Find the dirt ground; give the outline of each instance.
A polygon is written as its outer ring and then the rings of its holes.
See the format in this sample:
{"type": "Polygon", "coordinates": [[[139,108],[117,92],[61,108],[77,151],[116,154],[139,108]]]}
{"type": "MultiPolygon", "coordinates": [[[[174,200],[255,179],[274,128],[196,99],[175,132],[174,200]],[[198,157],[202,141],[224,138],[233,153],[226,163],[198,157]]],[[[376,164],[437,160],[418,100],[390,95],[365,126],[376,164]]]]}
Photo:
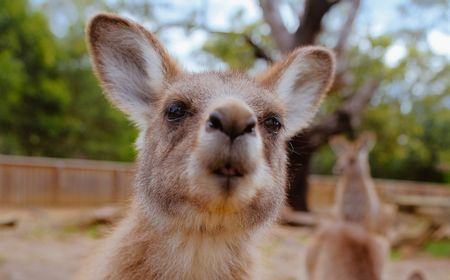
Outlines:
{"type": "MultiPolygon", "coordinates": [[[[13,226],[0,228],[0,280],[48,280],[71,279],[80,264],[94,249],[109,226],[90,225],[86,223],[92,217],[93,209],[0,209],[0,221],[10,220],[17,223],[13,226]]],[[[267,235],[259,244],[262,254],[262,263],[265,270],[262,279],[278,279],[282,280],[295,279],[305,279],[303,268],[303,256],[306,243],[311,234],[311,230],[303,228],[294,228],[286,226],[276,225],[269,229],[267,235]]],[[[405,279],[410,272],[416,269],[424,271],[427,279],[438,280],[450,280],[450,258],[434,258],[424,253],[421,253],[389,261],[386,279],[398,280],[405,279]]],[[[110,209],[103,209],[104,212],[114,211],[110,209]]]]}

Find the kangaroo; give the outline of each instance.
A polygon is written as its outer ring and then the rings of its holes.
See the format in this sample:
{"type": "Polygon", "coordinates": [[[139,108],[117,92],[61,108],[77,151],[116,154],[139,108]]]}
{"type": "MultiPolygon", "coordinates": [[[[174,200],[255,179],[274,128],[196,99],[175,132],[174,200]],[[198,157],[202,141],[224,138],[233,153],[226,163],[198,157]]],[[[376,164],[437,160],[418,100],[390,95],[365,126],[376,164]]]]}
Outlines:
{"type": "Polygon", "coordinates": [[[375,137],[373,133],[367,132],[361,135],[356,141],[350,142],[341,136],[333,138],[330,145],[338,157],[334,172],[341,175],[338,181],[334,208],[333,212],[336,217],[343,220],[362,224],[369,230],[383,234],[387,234],[388,226],[391,224],[395,214],[394,206],[383,203],[378,195],[373,181],[371,177],[368,156],[369,151],[373,148],[375,141],[375,137]]]}
{"type": "Polygon", "coordinates": [[[384,268],[388,253],[388,244],[386,239],[369,231],[360,224],[342,221],[338,221],[333,223],[326,223],[320,226],[307,247],[305,261],[306,271],[309,280],[324,280],[328,279],[343,280],[378,280],[382,279],[384,268]]]}
{"type": "Polygon", "coordinates": [[[424,280],[426,279],[422,271],[418,270],[417,270],[413,272],[412,272],[407,279],[408,280],[424,280]]]}
{"type": "Polygon", "coordinates": [[[297,49],[256,77],[233,71],[193,73],[183,70],[168,54],[153,34],[140,25],[124,18],[109,14],[98,14],[90,22],[87,29],[87,40],[95,71],[109,100],[130,117],[140,130],[136,144],[138,152],[137,171],[132,202],[126,217],[106,239],[102,247],[81,274],[81,279],[251,279],[256,277],[256,260],[255,239],[265,227],[273,222],[284,203],[286,180],[286,141],[307,126],[315,114],[322,99],[330,87],[334,74],[334,57],[330,51],[321,47],[306,47],[297,49]]]}
{"type": "Polygon", "coordinates": [[[338,158],[334,171],[341,174],[338,183],[333,213],[338,219],[334,221],[326,221],[321,224],[308,245],[305,259],[306,271],[310,280],[334,279],[339,280],[377,280],[381,280],[389,249],[389,243],[384,236],[386,227],[381,222],[386,222],[382,203],[376,192],[375,187],[370,175],[370,170],[368,162],[368,153],[374,144],[374,135],[366,132],[353,142],[349,142],[344,137],[334,137],[330,143],[338,158]]]}

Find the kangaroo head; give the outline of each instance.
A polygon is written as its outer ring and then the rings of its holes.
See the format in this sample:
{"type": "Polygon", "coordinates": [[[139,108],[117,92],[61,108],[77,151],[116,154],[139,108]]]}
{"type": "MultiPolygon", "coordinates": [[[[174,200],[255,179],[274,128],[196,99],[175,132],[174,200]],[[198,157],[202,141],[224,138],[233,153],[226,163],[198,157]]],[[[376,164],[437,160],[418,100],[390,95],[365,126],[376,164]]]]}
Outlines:
{"type": "Polygon", "coordinates": [[[137,145],[139,152],[135,199],[147,218],[157,220],[157,225],[176,224],[179,229],[201,232],[251,229],[273,218],[284,201],[286,158],[285,141],[307,126],[317,110],[321,100],[330,86],[334,73],[334,59],[330,51],[319,47],[299,48],[255,79],[243,73],[223,72],[190,73],[181,69],[152,34],[142,26],[120,17],[102,13],[91,20],[87,33],[90,52],[97,75],[110,101],[127,114],[140,130],[137,145]]]}
{"type": "Polygon", "coordinates": [[[345,137],[341,136],[336,136],[330,141],[330,145],[333,150],[336,154],[337,160],[333,170],[334,174],[343,174],[341,175],[358,173],[365,174],[370,174],[370,169],[368,159],[368,154],[375,144],[375,134],[371,132],[365,132],[360,135],[356,140],[352,142],[348,141],[345,137]]]}

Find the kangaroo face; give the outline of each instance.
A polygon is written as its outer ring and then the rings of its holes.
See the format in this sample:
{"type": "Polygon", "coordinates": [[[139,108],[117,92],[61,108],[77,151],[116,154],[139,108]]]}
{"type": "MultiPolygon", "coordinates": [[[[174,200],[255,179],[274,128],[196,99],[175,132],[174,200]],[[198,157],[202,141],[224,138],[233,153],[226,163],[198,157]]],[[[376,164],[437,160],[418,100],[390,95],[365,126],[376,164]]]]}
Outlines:
{"type": "Polygon", "coordinates": [[[285,170],[286,161],[284,147],[286,135],[283,125],[286,113],[282,104],[277,96],[251,79],[239,74],[207,73],[205,74],[186,74],[173,81],[166,89],[156,114],[151,119],[141,147],[141,166],[139,174],[139,187],[153,201],[157,202],[165,213],[175,216],[194,210],[208,215],[237,216],[247,211],[255,217],[266,218],[264,214],[273,212],[283,201],[285,170]]]}
{"type": "Polygon", "coordinates": [[[333,169],[333,173],[338,174],[347,175],[361,173],[359,174],[370,174],[370,169],[368,159],[368,155],[370,151],[373,147],[375,143],[375,135],[370,132],[364,132],[359,138],[352,142],[348,141],[347,139],[342,136],[337,136],[333,138],[330,142],[330,146],[334,151],[337,157],[337,161],[333,169]]]}
{"type": "Polygon", "coordinates": [[[110,100],[126,113],[142,129],[137,143],[139,154],[136,194],[139,206],[144,208],[150,219],[158,214],[160,224],[175,222],[184,230],[216,231],[250,229],[273,218],[284,201],[286,159],[285,142],[308,124],[314,115],[323,96],[331,82],[334,71],[333,55],[323,48],[313,47],[298,49],[281,62],[273,66],[255,79],[242,73],[226,72],[186,73],[176,65],[152,34],[139,25],[113,15],[100,14],[91,21],[88,32],[90,50],[97,74],[110,100]]]}

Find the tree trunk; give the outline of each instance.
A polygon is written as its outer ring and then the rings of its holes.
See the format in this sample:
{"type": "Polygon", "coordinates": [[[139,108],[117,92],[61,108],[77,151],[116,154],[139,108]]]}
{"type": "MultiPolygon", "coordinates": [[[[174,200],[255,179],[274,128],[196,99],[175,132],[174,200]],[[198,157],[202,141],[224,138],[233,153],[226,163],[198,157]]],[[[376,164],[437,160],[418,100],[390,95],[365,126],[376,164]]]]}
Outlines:
{"type": "Polygon", "coordinates": [[[303,132],[291,139],[288,144],[289,159],[290,164],[288,168],[289,178],[287,200],[289,205],[293,210],[300,211],[308,211],[307,197],[308,193],[308,177],[310,164],[314,153],[322,146],[328,143],[331,137],[340,133],[348,133],[352,134],[355,127],[360,124],[362,112],[373,96],[380,83],[379,79],[370,80],[360,88],[333,113],[325,117],[320,121],[303,132]]]}
{"type": "MultiPolygon", "coordinates": [[[[334,112],[318,122],[305,131],[291,139],[288,144],[289,168],[288,166],[289,179],[287,193],[287,202],[292,209],[298,211],[308,211],[307,199],[308,195],[308,178],[310,166],[313,155],[322,145],[326,144],[333,135],[341,133],[352,133],[353,129],[359,122],[362,111],[369,101],[379,84],[377,80],[370,80],[358,90],[334,112]]],[[[281,52],[286,52],[303,45],[311,45],[315,43],[316,39],[322,28],[322,19],[339,0],[306,0],[303,12],[299,17],[300,24],[295,33],[289,33],[283,23],[279,7],[282,0],[260,0],[260,5],[262,9],[264,18],[271,28],[274,40],[281,52]]],[[[346,85],[346,72],[347,64],[342,55],[360,4],[360,0],[351,0],[351,6],[338,38],[335,48],[337,59],[337,72],[333,90],[346,85]]]]}
{"type": "Polygon", "coordinates": [[[289,161],[288,172],[289,180],[287,192],[287,201],[291,208],[296,211],[308,211],[307,199],[308,195],[308,179],[310,163],[314,152],[314,150],[309,144],[309,134],[300,134],[291,139],[288,144],[288,155],[289,161]]]}

